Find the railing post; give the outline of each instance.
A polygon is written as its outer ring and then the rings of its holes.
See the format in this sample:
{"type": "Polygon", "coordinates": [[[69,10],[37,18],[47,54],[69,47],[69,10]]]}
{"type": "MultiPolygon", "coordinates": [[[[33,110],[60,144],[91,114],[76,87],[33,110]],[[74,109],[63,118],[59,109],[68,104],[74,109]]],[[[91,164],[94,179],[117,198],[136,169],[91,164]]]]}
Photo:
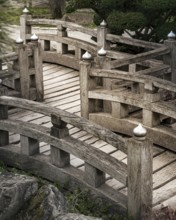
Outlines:
{"type": "Polygon", "coordinates": [[[108,33],[107,24],[104,20],[103,20],[100,25],[100,26],[97,31],[97,48],[98,50],[102,48],[107,49],[108,49],[108,45],[106,41],[106,34],[108,33]]]}
{"type": "Polygon", "coordinates": [[[27,25],[27,20],[33,19],[32,18],[32,17],[29,13],[28,9],[25,8],[23,11],[23,15],[20,16],[20,36],[23,40],[25,44],[26,44],[28,40],[25,39],[30,37],[26,35],[31,35],[31,25],[27,25]]]}
{"type": "Polygon", "coordinates": [[[29,70],[28,53],[27,49],[27,45],[25,45],[23,44],[23,40],[19,38],[19,39],[16,40],[16,52],[18,55],[18,60],[16,61],[14,61],[14,69],[19,70],[20,74],[20,79],[18,83],[15,83],[15,85],[16,89],[20,91],[21,93],[22,98],[29,99],[29,89],[30,85],[29,70]]]}
{"type": "MultiPolygon", "coordinates": [[[[59,43],[57,45],[57,52],[63,54],[69,53],[68,52],[68,45],[67,44],[59,43]]],[[[66,28],[61,25],[63,24],[61,24],[57,26],[58,32],[57,30],[57,35],[60,37],[67,37],[67,33],[66,28]]]]}
{"type": "Polygon", "coordinates": [[[170,54],[168,54],[164,56],[164,60],[165,64],[167,64],[171,66],[171,81],[174,83],[176,83],[176,45],[175,34],[171,31],[168,35],[168,39],[164,41],[164,45],[166,45],[170,50],[170,54]]]}
{"type": "Polygon", "coordinates": [[[42,43],[38,42],[38,35],[37,37],[34,33],[31,38],[31,42],[33,47],[33,57],[35,72],[35,77],[36,93],[36,100],[39,101],[43,101],[44,94],[43,81],[43,73],[42,56],[42,49],[41,44],[42,43]]]}
{"type": "MultiPolygon", "coordinates": [[[[159,101],[161,97],[160,93],[159,93],[157,88],[153,86],[153,84],[152,83],[148,83],[146,82],[144,87],[145,91],[144,96],[144,100],[147,101],[151,102],[151,103],[159,101]]],[[[150,111],[146,109],[143,109],[143,124],[149,127],[152,127],[158,125],[160,122],[160,115],[158,113],[150,111]]]]}
{"type": "MultiPolygon", "coordinates": [[[[61,168],[66,166],[70,164],[70,154],[51,145],[51,163],[56,166],[61,168]]],[[[66,128],[66,123],[56,116],[55,115],[51,115],[51,121],[53,125],[53,127],[51,127],[51,133],[50,131],[51,136],[58,137],[56,138],[61,139],[69,135],[69,131],[67,127],[66,128]]]]}
{"type": "Polygon", "coordinates": [[[95,106],[93,100],[89,100],[88,95],[89,90],[95,88],[96,84],[95,80],[91,77],[89,75],[89,71],[90,73],[92,62],[91,64],[92,59],[92,55],[87,52],[83,55],[83,61],[80,62],[80,89],[81,107],[81,116],[87,118],[88,120],[89,116],[89,113],[92,112],[93,112],[95,106]]]}
{"type": "Polygon", "coordinates": [[[143,128],[141,124],[133,130],[134,137],[128,140],[128,216],[135,220],[143,220],[141,219],[152,220],[152,161],[153,157],[152,150],[152,144],[150,140],[146,136],[147,132],[145,128],[143,128]]]}
{"type": "MultiPolygon", "coordinates": [[[[8,131],[0,130],[0,147],[6,145],[10,144],[9,143],[9,133],[8,131]]],[[[0,120],[7,119],[8,119],[8,106],[2,105],[0,105],[0,120]]],[[[6,95],[7,91],[8,90],[1,85],[2,81],[0,78],[0,96],[6,95]]]]}
{"type": "Polygon", "coordinates": [[[87,163],[85,163],[85,181],[90,185],[94,187],[98,187],[105,183],[105,173],[98,169],[87,163]]]}
{"type": "Polygon", "coordinates": [[[21,153],[25,155],[31,156],[39,153],[39,141],[35,139],[29,137],[23,136],[25,135],[20,135],[21,149],[21,153]]]}

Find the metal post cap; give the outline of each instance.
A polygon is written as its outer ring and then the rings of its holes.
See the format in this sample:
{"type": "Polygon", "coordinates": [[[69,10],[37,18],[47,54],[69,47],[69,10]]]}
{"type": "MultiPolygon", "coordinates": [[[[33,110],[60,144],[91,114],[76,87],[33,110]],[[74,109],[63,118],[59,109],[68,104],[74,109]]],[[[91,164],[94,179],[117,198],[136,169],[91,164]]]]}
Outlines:
{"type": "Polygon", "coordinates": [[[31,40],[34,41],[38,41],[38,37],[35,33],[31,36],[31,40]]]}
{"type": "Polygon", "coordinates": [[[168,39],[172,39],[171,40],[173,39],[174,40],[176,36],[174,32],[172,31],[167,35],[168,39]]]}
{"type": "Polygon", "coordinates": [[[15,44],[23,44],[24,40],[23,42],[23,39],[19,38],[21,37],[18,37],[15,42],[17,43],[15,44]]]}
{"type": "Polygon", "coordinates": [[[23,12],[24,14],[28,14],[29,12],[30,11],[26,8],[24,8],[23,12]]]}
{"type": "Polygon", "coordinates": [[[87,51],[83,54],[82,58],[85,60],[90,60],[92,57],[92,55],[87,51]]]}
{"type": "Polygon", "coordinates": [[[141,140],[145,139],[147,132],[147,131],[140,122],[139,125],[133,129],[133,133],[135,137],[141,139],[141,140]]]}
{"type": "Polygon", "coordinates": [[[105,52],[107,51],[103,49],[105,48],[101,48],[98,52],[98,55],[101,56],[105,56],[107,52],[105,52]]]}
{"type": "Polygon", "coordinates": [[[107,25],[106,21],[104,19],[100,24],[101,27],[106,27],[107,25]]]}

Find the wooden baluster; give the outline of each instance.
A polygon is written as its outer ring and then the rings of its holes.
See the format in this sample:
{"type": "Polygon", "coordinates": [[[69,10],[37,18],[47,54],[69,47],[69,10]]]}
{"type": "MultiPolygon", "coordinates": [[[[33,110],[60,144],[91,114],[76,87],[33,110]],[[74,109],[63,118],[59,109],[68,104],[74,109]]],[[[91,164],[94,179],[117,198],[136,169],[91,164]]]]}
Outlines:
{"type": "Polygon", "coordinates": [[[112,102],[112,116],[119,119],[124,118],[128,116],[128,105],[126,104],[116,102],[112,102]]]}
{"type": "Polygon", "coordinates": [[[97,30],[97,50],[98,50],[102,48],[107,49],[109,49],[109,45],[107,41],[106,40],[106,35],[108,32],[107,25],[105,21],[102,21],[99,28],[97,30]]]}
{"type": "Polygon", "coordinates": [[[23,15],[20,16],[20,36],[23,40],[25,44],[29,41],[31,33],[31,25],[28,25],[27,22],[28,20],[32,19],[32,17],[29,13],[29,11],[24,9],[23,11],[23,15]]]}
{"type": "Polygon", "coordinates": [[[44,40],[43,43],[43,50],[46,51],[50,51],[50,41],[46,40],[44,40]]]}
{"type": "Polygon", "coordinates": [[[141,124],[133,130],[134,137],[128,140],[128,214],[130,219],[138,220],[143,219],[152,220],[152,167],[153,161],[152,144],[150,140],[146,136],[146,129],[143,128],[141,124]]]}
{"type": "Polygon", "coordinates": [[[90,54],[86,52],[83,56],[83,58],[84,60],[80,62],[80,89],[81,107],[81,116],[87,118],[88,120],[89,116],[89,113],[94,112],[95,107],[95,103],[94,100],[90,100],[88,97],[89,90],[90,90],[96,87],[96,82],[94,78],[89,76],[89,74],[91,67],[91,56],[90,54]],[[85,54],[89,56],[86,58],[85,54]]]}
{"type": "Polygon", "coordinates": [[[31,156],[39,153],[39,141],[35,139],[29,137],[23,136],[25,135],[20,135],[21,147],[21,153],[25,155],[31,156]]]}
{"type": "Polygon", "coordinates": [[[90,185],[94,187],[98,187],[105,183],[105,173],[98,169],[87,163],[85,163],[85,181],[90,185]]]}
{"type": "MultiPolygon", "coordinates": [[[[51,163],[56,166],[61,168],[66,166],[70,164],[70,154],[51,145],[51,163]]],[[[51,136],[58,137],[56,138],[61,139],[69,135],[69,131],[67,127],[66,128],[66,123],[56,116],[55,115],[51,115],[51,121],[53,125],[53,127],[51,127],[51,133],[50,131],[51,136]]]]}
{"type": "MultiPolygon", "coordinates": [[[[146,109],[143,109],[143,124],[147,126],[152,127],[158,125],[160,122],[160,114],[159,114],[155,112],[150,111],[146,109]]],[[[160,93],[159,93],[157,88],[152,85],[154,84],[150,83],[145,83],[145,87],[144,85],[145,91],[144,96],[144,100],[148,101],[152,103],[152,102],[156,102],[160,100],[160,93]]]]}
{"type": "Polygon", "coordinates": [[[174,83],[176,83],[176,45],[175,34],[172,32],[171,31],[168,35],[168,39],[164,41],[164,45],[166,45],[170,50],[170,54],[165,55],[164,58],[164,63],[171,66],[171,81],[174,83]]]}
{"type": "MultiPolygon", "coordinates": [[[[8,131],[0,130],[0,146],[8,145],[9,143],[9,133],[8,131]]],[[[7,119],[8,119],[8,106],[2,105],[0,105],[0,120],[7,119]]],[[[2,86],[0,81],[0,96],[6,95],[7,93],[7,89],[2,86]]]]}
{"type": "Polygon", "coordinates": [[[39,101],[43,101],[44,96],[43,79],[43,68],[42,57],[42,53],[41,42],[40,44],[37,40],[37,42],[34,42],[34,46],[33,50],[34,50],[33,56],[35,72],[35,76],[36,92],[36,100],[39,101]]]}
{"type": "MultiPolygon", "coordinates": [[[[63,43],[58,43],[57,46],[57,52],[63,54],[67,54],[68,52],[68,45],[63,43]]],[[[57,26],[58,30],[57,35],[60,37],[67,37],[67,32],[65,27],[64,27],[60,24],[59,26],[58,24],[58,28],[57,26]]]]}
{"type": "Polygon", "coordinates": [[[86,51],[80,48],[76,47],[75,50],[75,57],[77,60],[81,60],[83,55],[86,51]]]}

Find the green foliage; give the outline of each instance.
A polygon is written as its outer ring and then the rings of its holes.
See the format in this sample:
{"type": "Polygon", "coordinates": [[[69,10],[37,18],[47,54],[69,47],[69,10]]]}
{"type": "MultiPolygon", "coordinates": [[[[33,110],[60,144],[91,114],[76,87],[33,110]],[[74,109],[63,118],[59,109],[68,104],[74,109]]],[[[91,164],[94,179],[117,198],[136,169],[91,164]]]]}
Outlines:
{"type": "Polygon", "coordinates": [[[176,0],[134,0],[132,1],[126,0],[69,0],[66,7],[67,12],[73,11],[79,8],[92,8],[96,13],[94,20],[95,23],[99,25],[101,20],[105,19],[112,33],[118,34],[122,34],[124,32],[135,38],[145,40],[159,42],[167,38],[167,34],[172,30],[172,31],[176,32],[176,0]]]}
{"type": "Polygon", "coordinates": [[[80,213],[88,216],[101,217],[105,220],[124,220],[128,218],[126,218],[118,215],[118,210],[113,207],[112,205],[107,202],[106,203],[101,199],[92,195],[90,191],[91,190],[86,189],[82,190],[79,188],[78,188],[73,191],[68,191],[64,194],[66,194],[66,198],[68,202],[68,204],[69,212],[78,213],[80,213]]]}

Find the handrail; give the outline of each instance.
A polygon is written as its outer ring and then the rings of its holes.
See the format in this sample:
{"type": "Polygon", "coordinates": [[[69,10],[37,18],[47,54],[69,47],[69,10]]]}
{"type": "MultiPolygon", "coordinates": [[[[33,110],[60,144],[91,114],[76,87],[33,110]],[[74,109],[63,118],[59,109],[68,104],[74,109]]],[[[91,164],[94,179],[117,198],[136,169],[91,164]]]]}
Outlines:
{"type": "Polygon", "coordinates": [[[76,156],[81,159],[104,172],[107,173],[126,185],[127,167],[127,165],[122,162],[117,160],[111,156],[100,150],[80,141],[73,138],[69,136],[64,137],[66,138],[59,139],[50,135],[49,130],[50,129],[34,124],[25,122],[9,120],[10,119],[6,120],[0,120],[0,127],[4,129],[3,130],[11,132],[13,132],[38,140],[38,141],[47,143],[58,148],[76,156]]]}
{"type": "Polygon", "coordinates": [[[17,60],[18,58],[18,54],[15,52],[10,52],[12,53],[4,54],[0,55],[0,60],[11,61],[17,60]]]}
{"type": "Polygon", "coordinates": [[[163,46],[162,44],[151,42],[135,39],[127,37],[120,36],[111,34],[107,34],[106,36],[106,40],[110,41],[114,43],[121,43],[129,45],[136,46],[144,48],[155,49],[163,46]]]}
{"type": "Polygon", "coordinates": [[[40,113],[45,115],[50,116],[54,114],[62,120],[69,124],[71,124],[83,130],[87,131],[87,132],[96,136],[110,144],[124,151],[126,151],[125,142],[123,138],[107,129],[103,128],[103,127],[91,122],[88,120],[72,114],[68,112],[49,106],[49,105],[28,100],[17,98],[4,96],[0,96],[0,103],[1,105],[5,105],[17,107],[22,109],[31,110],[31,111],[40,113]]]}
{"type": "Polygon", "coordinates": [[[64,26],[62,27],[69,28],[71,30],[75,31],[79,31],[83,33],[88,34],[88,35],[96,37],[97,35],[97,31],[86,27],[84,27],[80,25],[73,23],[60,20],[48,19],[29,19],[31,20],[27,20],[27,25],[50,25],[58,27],[56,26],[60,25],[64,26]]]}

